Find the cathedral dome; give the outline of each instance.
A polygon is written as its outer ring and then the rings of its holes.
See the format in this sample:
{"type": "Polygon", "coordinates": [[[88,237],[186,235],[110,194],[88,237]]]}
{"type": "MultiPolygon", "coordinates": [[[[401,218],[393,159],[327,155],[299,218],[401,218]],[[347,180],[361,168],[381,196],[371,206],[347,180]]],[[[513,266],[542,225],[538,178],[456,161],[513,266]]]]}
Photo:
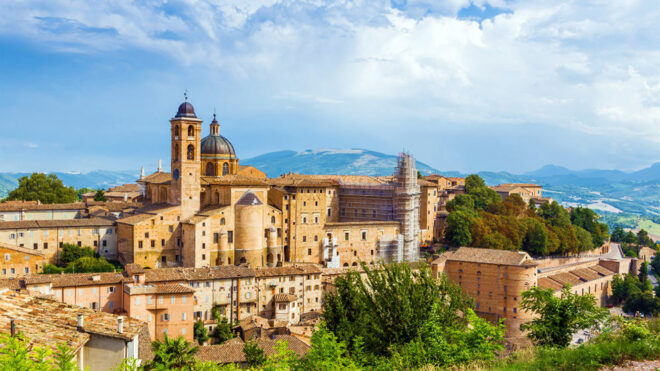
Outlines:
{"type": "Polygon", "coordinates": [[[201,140],[201,155],[228,155],[235,158],[235,151],[233,146],[229,140],[224,137],[220,135],[213,135],[213,134],[206,137],[201,140]]]}
{"type": "Polygon", "coordinates": [[[179,106],[178,109],[177,113],[175,117],[183,117],[196,118],[196,114],[195,113],[194,108],[191,104],[186,101],[179,106]]]}

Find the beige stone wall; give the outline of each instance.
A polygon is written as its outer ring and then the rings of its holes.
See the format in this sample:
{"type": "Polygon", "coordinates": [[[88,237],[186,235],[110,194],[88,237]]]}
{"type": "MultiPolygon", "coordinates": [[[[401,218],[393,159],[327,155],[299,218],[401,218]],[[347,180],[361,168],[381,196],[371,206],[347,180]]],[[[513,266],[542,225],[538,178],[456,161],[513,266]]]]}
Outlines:
{"type": "Polygon", "coordinates": [[[32,254],[28,252],[22,252],[0,246],[0,266],[1,278],[11,278],[23,276],[27,274],[31,274],[40,273],[45,262],[44,256],[40,255],[32,254]]]}
{"type": "Polygon", "coordinates": [[[422,232],[422,241],[431,242],[437,233],[434,229],[436,224],[436,219],[438,211],[440,211],[439,202],[439,192],[437,188],[438,187],[428,186],[421,187],[420,202],[420,228],[422,232]]]}
{"type": "Polygon", "coordinates": [[[336,189],[332,187],[302,187],[296,189],[296,193],[291,195],[282,202],[285,206],[284,216],[288,224],[285,228],[285,237],[288,229],[288,241],[290,261],[300,263],[320,263],[322,259],[322,242],[325,235],[324,230],[329,208],[331,212],[330,220],[335,220],[337,213],[336,189]]]}
{"type": "Polygon", "coordinates": [[[258,299],[257,306],[258,314],[267,318],[274,318],[275,314],[275,304],[273,300],[274,295],[279,294],[291,294],[297,297],[296,302],[301,314],[309,312],[320,311],[322,307],[323,285],[322,287],[321,273],[317,274],[276,275],[257,278],[257,293],[258,299]]]}
{"type": "Polygon", "coordinates": [[[179,264],[182,240],[179,209],[173,208],[135,224],[128,224],[118,223],[120,252],[126,257],[126,263],[132,262],[146,267],[153,268],[179,264]]]}
{"type": "Polygon", "coordinates": [[[374,264],[380,260],[378,252],[380,240],[390,241],[397,238],[399,231],[399,223],[390,221],[379,223],[375,222],[365,223],[352,222],[332,224],[325,226],[324,237],[336,238],[338,244],[337,251],[340,257],[340,265],[345,267],[352,266],[358,266],[360,261],[369,264],[374,264]]]}
{"type": "Polygon", "coordinates": [[[20,229],[4,230],[0,230],[0,242],[33,250],[42,254],[48,263],[56,263],[60,249],[63,244],[72,244],[84,247],[89,247],[93,248],[95,252],[110,259],[116,259],[117,243],[116,227],[112,226],[86,226],[72,227],[24,228],[20,229]]]}

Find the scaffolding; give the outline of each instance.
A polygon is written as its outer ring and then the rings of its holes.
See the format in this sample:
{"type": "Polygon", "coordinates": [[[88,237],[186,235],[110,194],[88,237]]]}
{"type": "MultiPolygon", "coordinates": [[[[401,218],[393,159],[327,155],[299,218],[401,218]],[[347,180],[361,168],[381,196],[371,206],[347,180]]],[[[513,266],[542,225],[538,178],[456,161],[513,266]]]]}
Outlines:
{"type": "Polygon", "coordinates": [[[401,247],[402,251],[403,260],[414,262],[419,260],[420,245],[419,240],[420,229],[419,225],[420,197],[421,192],[417,179],[417,172],[414,159],[409,153],[401,153],[399,156],[394,185],[395,189],[394,194],[394,218],[401,224],[400,233],[402,236],[403,242],[401,247]]]}

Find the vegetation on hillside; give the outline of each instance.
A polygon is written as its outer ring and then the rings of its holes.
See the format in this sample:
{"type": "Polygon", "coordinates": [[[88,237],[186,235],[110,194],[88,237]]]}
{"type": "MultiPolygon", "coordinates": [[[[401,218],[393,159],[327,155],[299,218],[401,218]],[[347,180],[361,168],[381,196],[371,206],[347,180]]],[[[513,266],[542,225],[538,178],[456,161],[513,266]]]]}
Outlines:
{"type": "Polygon", "coordinates": [[[445,235],[447,242],[453,246],[469,246],[508,250],[524,250],[535,256],[560,255],[588,251],[601,245],[608,237],[608,226],[598,221],[598,215],[590,209],[576,208],[569,212],[556,202],[544,204],[537,208],[533,204],[527,205],[518,194],[513,194],[504,201],[495,191],[487,187],[484,181],[477,175],[471,175],[466,178],[466,193],[457,196],[446,204],[448,214],[445,235]]]}
{"type": "Polygon", "coordinates": [[[641,267],[639,276],[631,274],[615,275],[612,282],[612,292],[611,301],[618,305],[623,304],[623,310],[627,313],[634,314],[638,312],[645,315],[656,315],[660,313],[660,297],[654,297],[653,287],[648,277],[648,263],[645,262],[641,267]]]}

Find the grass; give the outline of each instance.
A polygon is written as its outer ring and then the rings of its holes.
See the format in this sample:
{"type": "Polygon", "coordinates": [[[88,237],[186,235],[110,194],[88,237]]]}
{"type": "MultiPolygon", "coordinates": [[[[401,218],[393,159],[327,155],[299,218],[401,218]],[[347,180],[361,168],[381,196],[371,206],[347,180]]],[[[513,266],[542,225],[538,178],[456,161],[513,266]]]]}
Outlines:
{"type": "Polygon", "coordinates": [[[620,365],[629,360],[635,360],[639,361],[660,359],[660,320],[656,319],[649,321],[638,320],[626,321],[621,321],[621,329],[614,333],[605,333],[589,342],[573,348],[555,348],[533,347],[521,350],[503,358],[490,362],[478,362],[456,368],[454,370],[496,370],[500,371],[557,370],[575,371],[582,370],[598,370],[606,366],[620,365]]]}

